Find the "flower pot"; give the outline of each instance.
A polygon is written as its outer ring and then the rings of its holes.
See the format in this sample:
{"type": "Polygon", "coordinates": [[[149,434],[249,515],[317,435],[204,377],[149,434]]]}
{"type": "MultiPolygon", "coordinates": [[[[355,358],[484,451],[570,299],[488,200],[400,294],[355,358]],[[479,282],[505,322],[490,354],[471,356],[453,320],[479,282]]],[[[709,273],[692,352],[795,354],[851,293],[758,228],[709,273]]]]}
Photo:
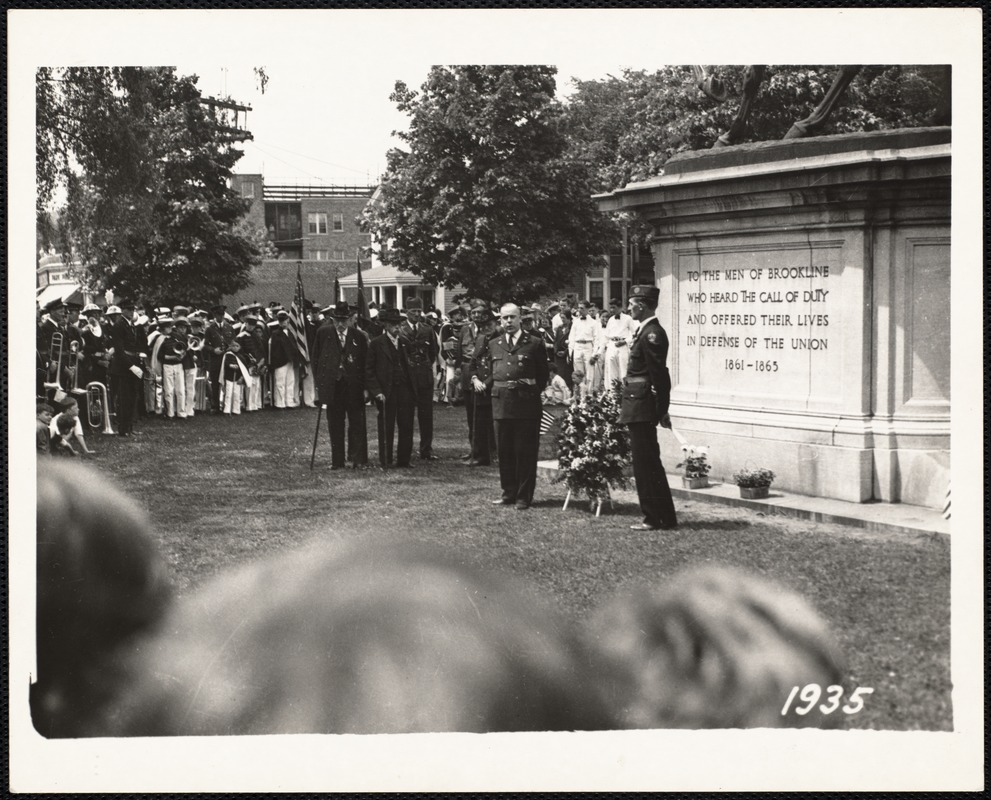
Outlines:
{"type": "Polygon", "coordinates": [[[705,488],[709,485],[707,476],[695,476],[697,477],[682,476],[682,483],[684,488],[691,489],[705,488]]]}
{"type": "Polygon", "coordinates": [[[741,498],[748,499],[761,499],[768,498],[769,494],[769,486],[743,487],[739,487],[741,498]]]}

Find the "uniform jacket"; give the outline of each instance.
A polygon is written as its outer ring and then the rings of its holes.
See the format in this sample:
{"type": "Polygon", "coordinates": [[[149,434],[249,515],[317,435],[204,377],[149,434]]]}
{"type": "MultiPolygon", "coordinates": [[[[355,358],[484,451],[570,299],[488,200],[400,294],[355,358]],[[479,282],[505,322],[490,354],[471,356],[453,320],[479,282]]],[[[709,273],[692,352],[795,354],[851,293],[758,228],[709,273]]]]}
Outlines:
{"type": "MultiPolygon", "coordinates": [[[[501,333],[489,340],[482,358],[487,364],[490,374],[485,384],[491,387],[493,419],[540,419],[542,412],[541,395],[548,382],[549,375],[545,347],[540,336],[520,332],[519,338],[514,346],[510,347],[505,333],[501,333]]],[[[480,371],[473,374],[480,377],[480,371]]]]}
{"type": "Polygon", "coordinates": [[[316,386],[320,403],[330,403],[333,397],[334,384],[342,378],[350,384],[363,388],[365,385],[369,343],[362,331],[349,327],[346,331],[344,348],[342,352],[338,331],[332,321],[327,321],[317,331],[310,357],[315,373],[316,386]]]}
{"type": "Polygon", "coordinates": [[[436,362],[439,349],[439,345],[436,333],[429,325],[421,322],[416,324],[415,329],[407,320],[399,326],[398,335],[407,341],[407,353],[410,361],[411,373],[419,388],[424,388],[427,392],[431,391],[433,384],[433,367],[436,362]]]}
{"type": "Polygon", "coordinates": [[[416,395],[416,386],[411,377],[406,341],[402,337],[398,337],[398,347],[394,347],[387,334],[382,334],[369,341],[365,375],[365,386],[370,395],[375,396],[382,393],[387,399],[392,395],[395,379],[407,384],[416,395]]]}
{"type": "Polygon", "coordinates": [[[669,345],[667,335],[655,316],[645,322],[633,339],[621,399],[620,423],[649,422],[657,424],[668,411],[670,399],[671,381],[666,363],[669,345]]]}
{"type": "Polygon", "coordinates": [[[470,365],[474,355],[474,350],[479,331],[473,323],[467,322],[459,330],[453,353],[455,367],[461,367],[462,371],[461,385],[463,390],[466,394],[471,391],[471,369],[470,365]]]}
{"type": "Polygon", "coordinates": [[[501,334],[497,331],[483,331],[476,338],[474,345],[474,354],[469,365],[469,381],[472,375],[486,384],[486,392],[472,392],[472,399],[476,406],[491,406],[492,389],[491,366],[488,351],[488,343],[493,338],[501,334]]]}
{"type": "Polygon", "coordinates": [[[281,326],[271,332],[268,344],[268,363],[273,370],[282,367],[291,362],[295,364],[301,360],[295,340],[281,326]]]}
{"type": "Polygon", "coordinates": [[[139,353],[147,351],[146,337],[140,337],[138,332],[132,324],[122,318],[113,324],[110,335],[114,352],[110,365],[110,375],[125,375],[131,366],[140,366],[139,353]]]}
{"type": "Polygon", "coordinates": [[[234,338],[235,334],[234,330],[230,323],[225,320],[218,322],[212,319],[206,326],[204,342],[205,348],[211,358],[216,360],[218,364],[220,360],[234,338]],[[218,347],[221,351],[221,353],[214,352],[218,347]]]}

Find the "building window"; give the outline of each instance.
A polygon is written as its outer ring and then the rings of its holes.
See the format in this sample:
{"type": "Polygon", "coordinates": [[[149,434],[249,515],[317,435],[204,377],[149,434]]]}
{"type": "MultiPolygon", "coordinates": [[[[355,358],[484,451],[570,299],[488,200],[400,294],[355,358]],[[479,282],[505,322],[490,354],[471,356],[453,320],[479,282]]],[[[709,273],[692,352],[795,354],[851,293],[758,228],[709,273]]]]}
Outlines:
{"type": "Polygon", "coordinates": [[[343,214],[333,214],[333,231],[338,232],[343,231],[343,214]]]}
{"type": "Polygon", "coordinates": [[[333,260],[338,261],[343,261],[345,256],[344,251],[340,250],[333,250],[333,260]]]}
{"type": "Polygon", "coordinates": [[[246,182],[241,184],[241,197],[247,199],[253,199],[255,196],[255,186],[253,182],[246,182]]]}
{"type": "Polygon", "coordinates": [[[601,309],[603,306],[603,294],[604,284],[603,280],[591,279],[588,282],[588,294],[587,298],[590,303],[595,305],[601,309]]]}
{"type": "Polygon", "coordinates": [[[328,260],[328,251],[324,250],[312,250],[311,253],[311,258],[314,260],[328,260]]]}
{"type": "Polygon", "coordinates": [[[308,234],[327,234],[327,213],[312,212],[308,214],[308,234]]]}

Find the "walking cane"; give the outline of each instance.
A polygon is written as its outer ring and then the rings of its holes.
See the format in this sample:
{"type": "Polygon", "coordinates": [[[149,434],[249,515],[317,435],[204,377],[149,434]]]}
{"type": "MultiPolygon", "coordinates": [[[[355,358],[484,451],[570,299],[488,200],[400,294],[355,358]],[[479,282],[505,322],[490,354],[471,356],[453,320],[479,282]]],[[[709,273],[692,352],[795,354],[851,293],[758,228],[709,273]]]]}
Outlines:
{"type": "Polygon", "coordinates": [[[376,397],[375,402],[378,413],[377,418],[378,444],[380,466],[384,469],[387,467],[386,460],[384,408],[384,401],[379,401],[376,397]]]}
{"type": "Polygon", "coordinates": [[[324,404],[318,404],[318,414],[315,433],[314,435],[313,446],[311,457],[310,470],[313,470],[314,463],[320,428],[321,417],[324,404]]]}
{"type": "MultiPolygon", "coordinates": [[[[473,410],[470,455],[471,459],[477,459],[478,450],[476,445],[477,427],[477,398],[478,394],[473,384],[470,384],[472,392],[472,404],[473,410]]],[[[488,432],[486,432],[486,436],[488,436],[488,432]]]]}

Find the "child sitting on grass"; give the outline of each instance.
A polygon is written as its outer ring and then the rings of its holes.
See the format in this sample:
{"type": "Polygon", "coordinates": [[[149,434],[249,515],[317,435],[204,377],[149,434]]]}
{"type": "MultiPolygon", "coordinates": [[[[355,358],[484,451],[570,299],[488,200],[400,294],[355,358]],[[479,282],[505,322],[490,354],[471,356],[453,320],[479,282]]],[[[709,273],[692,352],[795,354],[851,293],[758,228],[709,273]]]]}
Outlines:
{"type": "Polygon", "coordinates": [[[543,393],[543,404],[564,405],[570,405],[572,397],[571,393],[564,378],[559,375],[556,365],[552,362],[548,362],[548,367],[550,375],[550,379],[548,384],[543,393]]]}
{"type": "Polygon", "coordinates": [[[36,451],[39,456],[48,456],[50,453],[51,439],[50,427],[54,413],[54,409],[47,403],[38,403],[36,410],[36,451]]]}
{"type": "Polygon", "coordinates": [[[52,456],[73,458],[79,455],[69,442],[74,426],[74,420],[61,414],[53,420],[52,424],[55,428],[51,438],[50,451],[52,456]]]}
{"type": "Polygon", "coordinates": [[[94,455],[95,451],[89,449],[85,441],[81,421],[79,417],[80,409],[77,401],[70,397],[63,401],[61,413],[55,416],[49,427],[50,433],[53,439],[56,435],[60,420],[65,419],[69,420],[70,430],[66,437],[67,441],[75,440],[84,455],[94,455]]]}

